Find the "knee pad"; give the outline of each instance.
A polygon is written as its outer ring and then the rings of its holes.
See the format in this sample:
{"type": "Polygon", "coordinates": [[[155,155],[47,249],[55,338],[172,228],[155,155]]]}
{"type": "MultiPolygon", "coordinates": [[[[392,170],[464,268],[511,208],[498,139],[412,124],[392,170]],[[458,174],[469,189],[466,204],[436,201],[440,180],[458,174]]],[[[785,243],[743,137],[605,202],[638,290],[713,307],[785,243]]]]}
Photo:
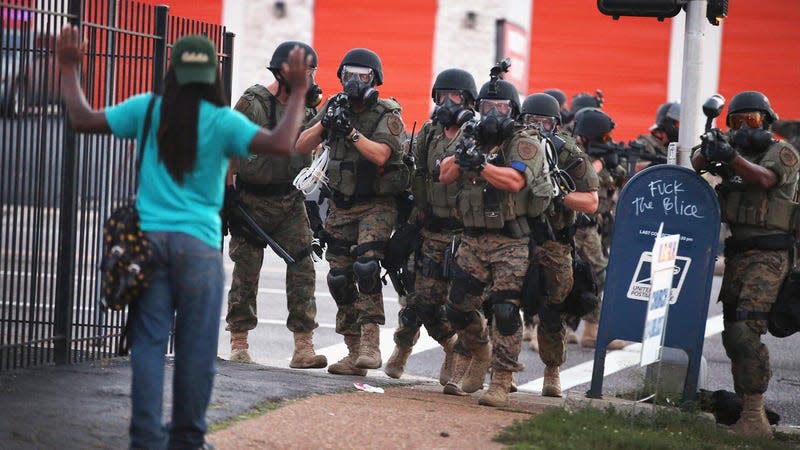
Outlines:
{"type": "Polygon", "coordinates": [[[561,316],[561,307],[562,305],[546,304],[539,310],[540,326],[548,333],[557,333],[563,328],[563,322],[561,316]]]}
{"type": "Polygon", "coordinates": [[[482,295],[485,285],[485,284],[465,271],[457,264],[453,268],[453,273],[450,287],[449,300],[456,304],[460,304],[464,302],[467,294],[478,296],[482,295]]]}
{"type": "Polygon", "coordinates": [[[353,264],[353,268],[358,286],[359,292],[363,294],[375,294],[381,292],[380,271],[381,270],[380,265],[376,259],[370,258],[360,258],[353,264]]]}
{"type": "Polygon", "coordinates": [[[442,317],[442,306],[438,305],[428,304],[422,305],[415,305],[418,312],[418,316],[422,324],[423,323],[435,323],[440,321],[442,317]]]}
{"type": "Polygon", "coordinates": [[[519,307],[515,304],[507,302],[500,303],[494,303],[493,306],[494,319],[496,322],[496,326],[501,335],[506,336],[512,336],[518,331],[521,325],[519,307]]]}
{"type": "Polygon", "coordinates": [[[454,308],[449,304],[445,304],[445,314],[452,328],[456,330],[463,330],[474,321],[477,314],[475,311],[466,312],[460,311],[454,308]]]}
{"type": "Polygon", "coordinates": [[[337,305],[345,305],[354,303],[357,298],[357,292],[353,283],[353,274],[354,273],[335,269],[331,269],[327,276],[327,282],[330,293],[337,305]]]}
{"type": "Polygon", "coordinates": [[[422,325],[422,321],[416,306],[414,305],[402,307],[398,314],[399,318],[399,322],[403,325],[407,327],[418,327],[422,325]]]}

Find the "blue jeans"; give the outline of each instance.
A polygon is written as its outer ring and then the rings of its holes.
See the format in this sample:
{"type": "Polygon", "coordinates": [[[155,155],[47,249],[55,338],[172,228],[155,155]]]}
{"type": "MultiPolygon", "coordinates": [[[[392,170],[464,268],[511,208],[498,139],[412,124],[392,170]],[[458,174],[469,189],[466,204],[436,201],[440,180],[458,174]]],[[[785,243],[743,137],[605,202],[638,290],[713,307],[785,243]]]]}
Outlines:
{"type": "Polygon", "coordinates": [[[155,262],[154,276],[149,286],[135,304],[131,319],[132,411],[130,430],[130,448],[160,449],[169,448],[198,448],[203,445],[206,426],[205,415],[210,399],[214,379],[224,279],[221,252],[194,237],[181,233],[151,232],[146,235],[153,245],[155,262]],[[173,317],[175,321],[175,346],[172,419],[168,432],[162,421],[165,358],[173,317]]]}

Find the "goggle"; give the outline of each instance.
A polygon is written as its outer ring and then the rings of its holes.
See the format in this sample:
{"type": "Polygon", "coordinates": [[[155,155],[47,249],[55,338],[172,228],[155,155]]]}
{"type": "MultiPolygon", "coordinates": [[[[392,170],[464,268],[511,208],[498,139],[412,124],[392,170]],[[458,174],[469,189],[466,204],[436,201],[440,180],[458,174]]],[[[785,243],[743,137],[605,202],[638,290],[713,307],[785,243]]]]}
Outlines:
{"type": "Polygon", "coordinates": [[[541,131],[551,132],[555,129],[557,121],[554,117],[537,115],[531,114],[527,114],[524,119],[524,124],[527,126],[532,126],[536,128],[541,131]]]}
{"type": "Polygon", "coordinates": [[[479,107],[481,115],[486,115],[490,113],[494,109],[500,114],[504,116],[509,116],[511,112],[511,104],[510,100],[483,99],[480,103],[479,107]]]}
{"type": "Polygon", "coordinates": [[[357,79],[363,83],[367,84],[371,84],[373,77],[373,73],[372,69],[364,67],[356,66],[344,66],[342,72],[341,82],[346,83],[352,79],[357,79]]]}
{"type": "Polygon", "coordinates": [[[762,127],[763,119],[762,113],[758,111],[752,111],[748,112],[743,112],[730,114],[728,118],[729,126],[733,129],[739,129],[744,124],[753,129],[760,128],[762,127]]]}
{"type": "Polygon", "coordinates": [[[436,104],[440,105],[444,103],[445,99],[449,98],[454,104],[459,105],[464,104],[464,96],[460,90],[436,90],[436,104]]]}

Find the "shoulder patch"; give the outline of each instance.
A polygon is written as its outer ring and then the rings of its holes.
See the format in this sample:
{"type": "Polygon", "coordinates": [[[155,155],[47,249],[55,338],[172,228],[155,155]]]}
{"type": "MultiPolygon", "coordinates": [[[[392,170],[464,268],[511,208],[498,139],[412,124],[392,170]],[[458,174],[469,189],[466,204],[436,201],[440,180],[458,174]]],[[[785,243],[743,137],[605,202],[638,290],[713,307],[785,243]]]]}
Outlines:
{"type": "Polygon", "coordinates": [[[401,118],[394,114],[389,114],[387,120],[387,126],[389,130],[393,135],[397,136],[401,134],[405,128],[401,118]]]}
{"type": "Polygon", "coordinates": [[[538,146],[532,142],[527,140],[523,140],[518,144],[517,150],[519,154],[522,159],[529,160],[535,157],[538,151],[538,146]]]}
{"type": "Polygon", "coordinates": [[[246,96],[242,96],[237,102],[234,108],[237,111],[241,112],[246,111],[250,108],[251,104],[251,99],[247,98],[246,96]]]}
{"type": "Polygon", "coordinates": [[[787,166],[792,167],[796,165],[798,161],[797,156],[793,150],[788,147],[783,147],[780,151],[779,156],[782,162],[787,166]]]}

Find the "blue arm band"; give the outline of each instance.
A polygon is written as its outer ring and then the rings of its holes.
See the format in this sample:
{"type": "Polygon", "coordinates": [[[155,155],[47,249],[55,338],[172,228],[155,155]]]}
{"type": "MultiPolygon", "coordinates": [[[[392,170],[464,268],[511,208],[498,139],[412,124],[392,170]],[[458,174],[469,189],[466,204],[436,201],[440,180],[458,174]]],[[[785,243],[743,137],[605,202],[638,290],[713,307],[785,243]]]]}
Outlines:
{"type": "Polygon", "coordinates": [[[524,174],[528,166],[520,161],[513,161],[511,164],[511,168],[523,174],[524,174]]]}

